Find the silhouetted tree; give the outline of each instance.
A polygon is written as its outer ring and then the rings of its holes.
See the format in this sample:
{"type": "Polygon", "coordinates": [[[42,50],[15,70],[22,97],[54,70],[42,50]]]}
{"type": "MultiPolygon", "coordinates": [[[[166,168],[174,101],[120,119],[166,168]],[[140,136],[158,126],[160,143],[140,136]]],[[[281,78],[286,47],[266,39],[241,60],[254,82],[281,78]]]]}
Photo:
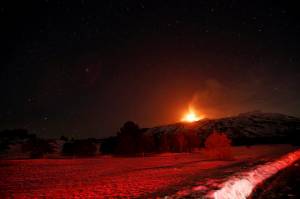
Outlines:
{"type": "Polygon", "coordinates": [[[116,148],[118,143],[118,138],[116,136],[112,136],[107,138],[105,138],[100,147],[100,152],[104,154],[114,154],[116,152],[116,148]]]}
{"type": "Polygon", "coordinates": [[[11,130],[4,130],[1,132],[0,133],[0,152],[2,153],[6,152],[9,148],[9,145],[12,145],[18,143],[23,142],[27,140],[33,139],[37,138],[35,134],[29,134],[27,130],[25,129],[13,129],[11,130]]]}
{"type": "Polygon", "coordinates": [[[170,136],[169,136],[165,133],[161,133],[160,138],[160,142],[159,151],[164,152],[170,151],[171,149],[171,141],[170,136]]]}
{"type": "Polygon", "coordinates": [[[92,140],[77,140],[74,142],[75,146],[75,152],[77,155],[86,156],[91,156],[95,155],[97,151],[97,147],[96,146],[92,140]]]}
{"type": "Polygon", "coordinates": [[[147,153],[151,153],[156,151],[155,148],[154,139],[152,135],[146,135],[145,132],[141,132],[137,140],[137,149],[136,147],[137,153],[143,153],[141,154],[147,153]]]}
{"type": "Polygon", "coordinates": [[[170,145],[171,149],[171,151],[176,152],[182,152],[186,151],[185,148],[186,150],[186,146],[187,144],[186,139],[183,133],[181,132],[175,132],[177,133],[169,134],[169,135],[171,143],[170,145]]]}
{"type": "Polygon", "coordinates": [[[141,137],[141,132],[139,126],[135,123],[131,121],[127,121],[120,129],[120,132],[117,133],[118,141],[117,150],[115,151],[119,154],[133,154],[138,153],[138,141],[140,141],[141,137]]]}
{"type": "Polygon", "coordinates": [[[67,143],[64,143],[62,150],[62,154],[65,155],[69,156],[74,155],[75,155],[74,143],[70,142],[65,142],[67,143]]]}
{"type": "Polygon", "coordinates": [[[205,150],[206,155],[210,158],[217,159],[231,159],[233,158],[232,155],[231,140],[229,139],[225,133],[212,132],[207,138],[205,142],[205,150]]]}
{"type": "Polygon", "coordinates": [[[27,141],[27,142],[23,144],[22,148],[23,152],[30,152],[31,159],[32,158],[40,158],[44,156],[46,154],[54,152],[54,147],[46,140],[38,138],[34,138],[27,141]]]}
{"type": "Polygon", "coordinates": [[[200,146],[200,139],[198,135],[197,136],[197,132],[193,131],[189,131],[185,133],[186,141],[187,143],[185,151],[192,152],[195,148],[199,148],[200,146]]]}
{"type": "Polygon", "coordinates": [[[93,140],[86,139],[88,140],[76,140],[73,142],[68,142],[63,145],[63,149],[62,151],[64,155],[69,155],[86,156],[92,156],[96,154],[97,150],[97,148],[93,140]]]}

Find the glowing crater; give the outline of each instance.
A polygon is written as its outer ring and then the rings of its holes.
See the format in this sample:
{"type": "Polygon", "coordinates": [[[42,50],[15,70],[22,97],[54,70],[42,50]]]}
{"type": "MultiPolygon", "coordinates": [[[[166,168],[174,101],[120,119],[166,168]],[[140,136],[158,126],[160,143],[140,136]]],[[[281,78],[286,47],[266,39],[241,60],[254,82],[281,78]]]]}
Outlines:
{"type": "Polygon", "coordinates": [[[189,111],[182,117],[181,121],[184,122],[193,122],[198,121],[204,118],[203,116],[197,114],[195,110],[191,107],[189,107],[189,111]]]}

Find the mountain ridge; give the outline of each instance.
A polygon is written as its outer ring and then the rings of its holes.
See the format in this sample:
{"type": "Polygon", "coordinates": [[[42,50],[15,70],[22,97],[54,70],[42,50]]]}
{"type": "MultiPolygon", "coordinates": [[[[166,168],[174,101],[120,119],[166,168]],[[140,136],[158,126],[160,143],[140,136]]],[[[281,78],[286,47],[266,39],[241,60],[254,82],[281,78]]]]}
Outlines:
{"type": "Polygon", "coordinates": [[[190,123],[180,122],[173,124],[159,126],[147,129],[146,134],[172,133],[187,132],[192,131],[197,133],[201,140],[204,141],[208,135],[214,131],[225,133],[233,142],[233,143],[238,145],[242,144],[263,143],[277,143],[298,141],[300,133],[300,118],[279,113],[269,113],[258,111],[250,111],[252,112],[241,113],[235,116],[233,116],[215,119],[205,119],[190,123]]]}

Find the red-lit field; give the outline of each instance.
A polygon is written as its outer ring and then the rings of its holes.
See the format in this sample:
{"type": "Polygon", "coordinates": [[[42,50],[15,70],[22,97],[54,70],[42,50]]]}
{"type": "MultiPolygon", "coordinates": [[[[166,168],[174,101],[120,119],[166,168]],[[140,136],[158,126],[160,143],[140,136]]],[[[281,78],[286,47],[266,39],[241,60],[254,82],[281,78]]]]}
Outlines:
{"type": "Polygon", "coordinates": [[[234,147],[235,161],[210,161],[206,160],[201,152],[189,154],[185,153],[179,154],[163,154],[151,157],[125,158],[120,158],[105,156],[95,158],[83,159],[50,159],[28,160],[2,160],[0,163],[0,198],[71,198],[94,198],[117,197],[142,197],[180,195],[182,191],[194,187],[203,188],[203,193],[216,186],[226,177],[235,173],[283,154],[294,149],[292,146],[284,145],[276,145],[272,146],[240,147],[234,147]]]}

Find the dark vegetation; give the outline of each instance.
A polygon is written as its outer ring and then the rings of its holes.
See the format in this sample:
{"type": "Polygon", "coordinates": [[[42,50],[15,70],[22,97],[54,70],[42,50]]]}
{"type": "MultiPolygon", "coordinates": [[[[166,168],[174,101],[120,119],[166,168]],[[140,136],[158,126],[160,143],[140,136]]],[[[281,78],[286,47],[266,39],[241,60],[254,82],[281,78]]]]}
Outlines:
{"type": "Polygon", "coordinates": [[[193,129],[182,131],[177,130],[169,133],[163,131],[150,134],[145,132],[148,129],[141,128],[135,123],[130,121],[125,123],[116,136],[110,137],[104,140],[101,146],[101,152],[106,154],[129,155],[137,155],[147,153],[174,152],[190,152],[199,147],[205,147],[212,158],[225,159],[231,159],[232,157],[230,146],[240,146],[245,145],[247,146],[263,144],[289,144],[300,145],[300,132],[298,119],[296,122],[283,123],[285,121],[262,121],[251,122],[250,125],[257,125],[258,132],[263,131],[268,131],[266,122],[274,123],[273,129],[279,131],[279,133],[270,131],[270,134],[261,134],[254,132],[245,133],[249,124],[232,126],[230,128],[221,122],[213,122],[210,128],[193,130],[193,129]],[[216,149],[215,151],[211,149],[216,149]]]}
{"type": "Polygon", "coordinates": [[[22,147],[22,151],[25,152],[29,152],[31,158],[40,158],[47,154],[54,152],[54,146],[50,143],[44,139],[38,138],[35,137],[35,138],[27,140],[27,141],[23,143],[22,147]]]}
{"type": "Polygon", "coordinates": [[[64,136],[61,136],[60,141],[64,143],[61,150],[57,149],[58,145],[57,140],[53,139],[43,139],[38,137],[34,134],[29,134],[27,130],[23,129],[15,129],[11,130],[5,130],[0,133],[0,154],[4,154],[8,153],[13,146],[20,145],[19,153],[28,153],[31,158],[41,158],[46,155],[55,153],[57,151],[63,155],[70,156],[70,155],[75,156],[91,156],[96,154],[98,147],[97,149],[96,144],[100,141],[94,138],[83,140],[76,140],[72,138],[70,139],[64,136]]]}
{"type": "Polygon", "coordinates": [[[23,129],[15,129],[11,130],[5,130],[1,132],[0,133],[1,137],[0,138],[0,153],[4,153],[8,151],[9,150],[11,145],[17,145],[17,144],[21,145],[21,152],[25,153],[29,153],[31,158],[38,158],[42,157],[46,154],[51,153],[54,151],[54,146],[50,144],[52,143],[44,139],[39,138],[34,134],[29,134],[27,130],[23,129]]]}
{"type": "Polygon", "coordinates": [[[207,158],[222,160],[229,160],[233,159],[231,144],[231,141],[225,133],[212,132],[207,138],[205,142],[205,155],[209,157],[207,158]]]}
{"type": "Polygon", "coordinates": [[[220,159],[231,159],[232,157],[230,148],[231,144],[235,146],[244,145],[248,146],[260,144],[289,144],[300,145],[300,136],[299,121],[294,119],[286,123],[284,119],[279,120],[273,119],[263,119],[254,117],[250,117],[247,121],[239,118],[241,122],[237,124],[233,124],[234,120],[214,120],[206,122],[207,128],[178,128],[174,126],[176,130],[165,131],[165,129],[154,131],[154,133],[149,133],[146,128],[141,128],[135,123],[131,121],[126,122],[115,135],[104,139],[97,139],[93,138],[85,139],[77,139],[61,136],[59,140],[54,140],[38,138],[35,134],[30,134],[26,129],[5,130],[0,133],[0,154],[4,154],[8,152],[13,145],[21,145],[21,151],[30,154],[30,158],[39,158],[49,154],[56,153],[66,156],[92,156],[98,153],[107,154],[129,156],[168,152],[191,152],[196,149],[201,147],[205,147],[208,157],[220,159]],[[268,128],[270,122],[271,130],[264,134],[268,128]]]}
{"type": "Polygon", "coordinates": [[[88,139],[84,140],[75,140],[71,142],[67,142],[63,145],[62,154],[68,156],[92,156],[96,154],[97,150],[97,148],[93,139],[88,139]]]}
{"type": "Polygon", "coordinates": [[[5,130],[1,132],[0,133],[0,153],[4,153],[5,152],[9,149],[9,145],[16,144],[22,142],[22,143],[26,141],[36,139],[36,135],[34,134],[29,134],[27,130],[23,129],[14,129],[12,130],[5,130]]]}
{"type": "Polygon", "coordinates": [[[116,136],[105,139],[101,146],[101,150],[103,153],[121,155],[139,155],[147,153],[172,152],[190,152],[196,148],[198,148],[200,143],[199,137],[197,136],[196,132],[179,132],[171,134],[166,134],[162,132],[157,134],[151,135],[145,133],[147,129],[141,128],[134,122],[128,121],[120,129],[116,136]]]}

